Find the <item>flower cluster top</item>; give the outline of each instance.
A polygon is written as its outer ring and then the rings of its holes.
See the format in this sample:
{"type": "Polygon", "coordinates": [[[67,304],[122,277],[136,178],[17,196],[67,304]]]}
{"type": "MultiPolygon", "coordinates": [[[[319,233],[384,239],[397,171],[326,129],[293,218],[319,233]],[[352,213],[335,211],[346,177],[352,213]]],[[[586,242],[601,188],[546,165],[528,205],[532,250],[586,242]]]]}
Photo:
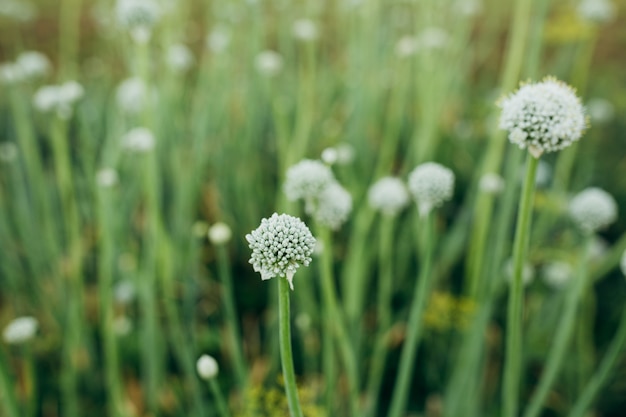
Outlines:
{"type": "Polygon", "coordinates": [[[258,228],[245,236],[252,253],[250,261],[255,271],[261,273],[261,278],[265,280],[275,277],[286,277],[293,291],[293,275],[301,265],[308,266],[311,260],[311,255],[315,245],[315,240],[306,224],[298,218],[285,214],[274,213],[269,219],[264,218],[258,228]]]}
{"type": "Polygon", "coordinates": [[[613,223],[617,218],[618,213],[617,204],[613,197],[605,191],[596,187],[591,187],[582,191],[571,200],[569,206],[569,213],[573,221],[586,233],[593,233],[613,223]]]}
{"type": "Polygon", "coordinates": [[[352,197],[348,191],[338,183],[330,167],[318,160],[305,159],[287,169],[286,178],[283,189],[288,200],[293,201],[301,199],[305,201],[305,212],[314,217],[319,223],[332,229],[338,229],[348,218],[352,210],[352,197]]]}
{"type": "Polygon", "coordinates": [[[582,103],[570,86],[552,77],[548,77],[541,82],[532,84],[525,84],[514,93],[502,99],[499,105],[502,110],[499,127],[509,132],[509,140],[523,149],[528,148],[536,157],[545,152],[551,152],[563,149],[580,139],[587,126],[587,121],[582,103]]]}
{"type": "Polygon", "coordinates": [[[442,165],[434,162],[428,162],[420,165],[410,172],[408,179],[408,187],[418,205],[421,216],[427,215],[433,208],[441,206],[445,202],[451,199],[453,195],[455,177],[453,172],[449,169],[442,165]]]}
{"type": "Polygon", "coordinates": [[[368,200],[369,204],[373,209],[381,211],[383,214],[392,216],[397,214],[409,204],[409,195],[405,185],[399,178],[391,177],[383,177],[374,183],[370,188],[368,192],[368,200]]]}

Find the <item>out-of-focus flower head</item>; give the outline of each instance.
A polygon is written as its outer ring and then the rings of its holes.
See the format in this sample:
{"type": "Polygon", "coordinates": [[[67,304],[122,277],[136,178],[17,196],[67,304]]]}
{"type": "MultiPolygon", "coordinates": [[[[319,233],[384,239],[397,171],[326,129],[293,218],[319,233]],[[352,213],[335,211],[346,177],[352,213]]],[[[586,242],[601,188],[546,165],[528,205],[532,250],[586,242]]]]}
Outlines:
{"type": "Polygon", "coordinates": [[[606,123],[613,119],[615,114],[615,110],[613,104],[609,101],[605,99],[601,98],[593,98],[588,101],[586,107],[587,111],[592,122],[600,124],[606,123]]]}
{"type": "Polygon", "coordinates": [[[139,127],[131,130],[125,134],[122,138],[122,146],[126,149],[132,152],[141,153],[150,151],[154,148],[155,144],[155,139],[153,133],[148,129],[143,127],[139,127]]]}
{"type": "Polygon", "coordinates": [[[449,169],[440,164],[433,162],[427,162],[418,166],[411,171],[408,178],[408,188],[417,203],[421,217],[429,214],[432,209],[440,206],[445,202],[451,199],[453,195],[455,178],[453,172],[449,169]]]}
{"type": "Polygon", "coordinates": [[[349,192],[337,182],[333,182],[324,187],[312,204],[308,204],[305,208],[308,214],[310,214],[321,224],[335,230],[339,228],[342,224],[346,222],[352,210],[352,198],[349,192]]]}
{"type": "Polygon", "coordinates": [[[307,42],[314,41],[319,37],[318,27],[316,23],[310,19],[298,19],[293,22],[292,29],[293,34],[296,39],[307,42]]]}
{"type": "Polygon", "coordinates": [[[543,267],[543,276],[545,283],[549,286],[554,289],[560,289],[564,287],[569,283],[573,276],[574,272],[573,268],[569,263],[561,261],[555,261],[550,263],[549,263],[543,267]]]}
{"type": "Polygon", "coordinates": [[[569,214],[572,219],[583,232],[590,234],[608,226],[616,220],[618,215],[618,210],[616,201],[608,192],[596,187],[591,187],[582,191],[572,198],[569,205],[569,214]]]}
{"type": "Polygon", "coordinates": [[[227,243],[231,240],[232,234],[231,228],[227,224],[223,222],[217,222],[210,226],[207,233],[210,241],[212,243],[215,245],[223,245],[227,243]]]}
{"type": "Polygon", "coordinates": [[[69,119],[73,112],[73,105],[84,96],[84,90],[82,85],[75,81],[69,81],[59,85],[50,85],[39,88],[35,93],[33,99],[33,103],[36,109],[44,113],[54,112],[60,119],[69,119]]]}
{"type": "Polygon", "coordinates": [[[597,24],[609,22],[615,17],[615,6],[611,0],[581,0],[576,9],[579,17],[584,21],[597,24]]]}
{"type": "Polygon", "coordinates": [[[215,26],[207,36],[206,40],[206,44],[209,50],[214,53],[220,53],[224,51],[229,46],[231,39],[231,31],[226,25],[220,24],[215,26]]]}
{"type": "Polygon", "coordinates": [[[190,69],[193,65],[195,61],[194,55],[191,51],[186,45],[182,44],[173,44],[168,48],[167,53],[167,63],[170,68],[174,71],[179,72],[184,72],[190,69]]]}
{"type": "Polygon", "coordinates": [[[305,159],[287,169],[283,190],[288,200],[293,201],[300,199],[309,200],[318,196],[321,191],[331,183],[336,181],[334,175],[329,167],[320,161],[316,160],[305,159]]]}
{"type": "Polygon", "coordinates": [[[139,43],[145,43],[150,39],[151,33],[153,28],[161,17],[161,9],[156,1],[152,0],[118,0],[116,4],[115,14],[119,26],[129,31],[134,40],[139,43]]]}
{"type": "Polygon", "coordinates": [[[36,318],[29,316],[24,316],[15,319],[6,326],[3,332],[3,338],[6,343],[11,344],[21,344],[28,341],[33,338],[37,330],[39,324],[36,318]]]}
{"type": "Polygon", "coordinates": [[[31,79],[43,77],[47,76],[51,70],[51,65],[49,60],[43,53],[35,51],[27,51],[20,53],[16,59],[16,65],[21,70],[23,78],[31,79]]]}
{"type": "Polygon", "coordinates": [[[201,378],[205,380],[209,380],[214,378],[218,375],[219,371],[219,367],[217,361],[211,355],[203,354],[197,361],[196,365],[197,371],[201,378]]]}
{"type": "Polygon", "coordinates": [[[368,192],[368,202],[373,209],[381,211],[383,214],[392,216],[396,215],[408,205],[410,200],[409,194],[403,181],[395,177],[383,177],[374,183],[370,188],[368,192]]]}
{"type": "Polygon", "coordinates": [[[501,176],[496,173],[485,173],[481,178],[479,182],[479,189],[483,192],[489,194],[497,194],[501,192],[504,188],[505,184],[504,180],[501,176]]]}
{"type": "Polygon", "coordinates": [[[118,107],[123,111],[130,114],[137,114],[141,112],[144,107],[147,94],[147,88],[143,80],[138,77],[132,77],[126,79],[119,84],[116,90],[116,102],[118,107]]]}
{"type": "Polygon", "coordinates": [[[278,75],[281,71],[283,67],[283,57],[277,52],[269,50],[260,52],[255,59],[255,66],[257,70],[260,74],[268,77],[272,77],[278,75]]]}

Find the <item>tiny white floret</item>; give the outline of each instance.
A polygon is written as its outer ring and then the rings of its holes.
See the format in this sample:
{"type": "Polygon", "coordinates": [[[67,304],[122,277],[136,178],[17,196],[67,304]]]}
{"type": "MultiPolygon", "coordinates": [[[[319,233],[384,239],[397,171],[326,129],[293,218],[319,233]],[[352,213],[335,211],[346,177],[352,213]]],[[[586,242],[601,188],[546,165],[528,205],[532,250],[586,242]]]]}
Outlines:
{"type": "Polygon", "coordinates": [[[572,198],[569,205],[569,215],[584,233],[593,233],[608,226],[617,219],[618,209],[615,199],[608,192],[596,187],[591,187],[582,191],[572,198]]]}
{"type": "Polygon", "coordinates": [[[209,380],[214,378],[218,375],[219,371],[219,367],[217,361],[211,355],[204,354],[197,360],[196,367],[198,373],[201,378],[205,380],[209,380]]]}
{"type": "Polygon", "coordinates": [[[6,343],[11,344],[20,344],[28,341],[33,338],[36,333],[38,326],[38,322],[36,318],[29,316],[25,316],[14,319],[6,326],[3,332],[3,338],[6,343]]]}

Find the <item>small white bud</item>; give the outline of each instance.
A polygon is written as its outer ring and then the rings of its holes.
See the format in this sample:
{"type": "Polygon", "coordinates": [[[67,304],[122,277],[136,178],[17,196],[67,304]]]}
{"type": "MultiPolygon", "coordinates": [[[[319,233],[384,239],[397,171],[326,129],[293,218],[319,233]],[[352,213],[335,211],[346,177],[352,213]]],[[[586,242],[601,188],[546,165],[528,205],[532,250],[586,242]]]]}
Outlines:
{"type": "Polygon", "coordinates": [[[211,355],[204,354],[198,359],[196,365],[197,371],[201,378],[205,380],[209,380],[214,378],[218,375],[219,367],[217,362],[211,355]]]}
{"type": "Polygon", "coordinates": [[[215,245],[223,245],[229,242],[232,236],[232,232],[229,226],[225,223],[221,222],[217,222],[209,227],[208,232],[208,237],[211,243],[215,245]]]}
{"type": "Polygon", "coordinates": [[[28,341],[33,338],[36,333],[38,326],[38,321],[33,317],[25,316],[14,319],[6,326],[3,332],[3,338],[6,343],[11,344],[20,344],[28,341]]]}

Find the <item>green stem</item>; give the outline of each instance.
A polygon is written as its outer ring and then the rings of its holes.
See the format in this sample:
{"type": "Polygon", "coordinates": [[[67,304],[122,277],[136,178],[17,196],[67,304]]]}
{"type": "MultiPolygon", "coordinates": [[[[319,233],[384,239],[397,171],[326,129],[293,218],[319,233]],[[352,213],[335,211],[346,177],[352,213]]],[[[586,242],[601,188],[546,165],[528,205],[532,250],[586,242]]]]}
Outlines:
{"type": "Polygon", "coordinates": [[[576,314],[588,275],[587,273],[592,243],[592,238],[589,237],[585,249],[585,255],[578,269],[579,273],[571,284],[568,292],[564,311],[561,317],[558,325],[553,343],[547,358],[547,363],[537,388],[530,401],[530,403],[524,414],[524,417],[538,417],[551,388],[557,377],[567,353],[567,349],[569,345],[576,322],[576,314]]]}
{"type": "Polygon", "coordinates": [[[8,365],[5,357],[4,352],[0,351],[0,405],[0,410],[3,410],[7,417],[20,417],[18,406],[13,388],[15,383],[11,379],[8,369],[8,365]]]}
{"type": "Polygon", "coordinates": [[[378,330],[377,334],[375,338],[376,343],[372,357],[371,369],[367,386],[367,395],[366,416],[372,416],[376,415],[378,403],[378,396],[382,380],[387,353],[388,341],[387,335],[391,324],[391,302],[393,291],[393,264],[392,257],[394,221],[396,217],[383,215],[380,222],[379,237],[379,266],[377,308],[378,330]]]}
{"type": "Polygon", "coordinates": [[[406,337],[401,355],[389,413],[388,417],[401,417],[406,408],[412,373],[417,355],[417,351],[422,334],[422,316],[433,282],[432,266],[435,243],[434,218],[433,213],[428,213],[425,218],[421,218],[415,223],[418,227],[418,236],[422,236],[419,247],[420,261],[419,279],[415,287],[408,320],[406,337]]]}
{"type": "Polygon", "coordinates": [[[332,317],[331,325],[341,357],[345,367],[349,386],[349,405],[353,416],[358,415],[358,373],[354,349],[348,334],[343,313],[340,309],[334,283],[332,267],[332,242],[330,232],[327,227],[319,226],[316,227],[317,235],[323,243],[324,249],[321,256],[321,274],[322,296],[325,310],[330,317],[332,317]]]}
{"type": "Polygon", "coordinates": [[[230,342],[230,351],[233,352],[233,359],[240,389],[243,390],[247,383],[247,370],[242,348],[242,343],[238,318],[235,306],[233,284],[230,263],[227,251],[225,245],[217,245],[219,273],[223,287],[223,299],[230,342]]]}
{"type": "Polygon", "coordinates": [[[223,394],[215,377],[208,380],[210,388],[215,398],[217,408],[218,412],[221,417],[230,417],[230,413],[228,409],[227,403],[223,394]]]}
{"type": "Polygon", "coordinates": [[[294,368],[291,341],[290,316],[290,291],[288,281],[281,277],[277,277],[278,285],[279,328],[280,353],[285,389],[291,417],[303,417],[303,413],[299,401],[294,368]]]}
{"type": "Polygon", "coordinates": [[[526,175],[518,211],[517,223],[514,241],[513,256],[513,277],[510,287],[507,314],[506,339],[502,397],[503,405],[503,417],[516,417],[518,412],[518,405],[520,378],[522,363],[522,327],[523,313],[522,309],[523,291],[522,273],[528,250],[531,221],[532,208],[535,186],[535,178],[539,159],[528,153],[526,167],[526,175]]]}
{"type": "Polygon", "coordinates": [[[574,406],[568,417],[584,417],[587,411],[591,406],[596,396],[600,390],[608,381],[610,377],[616,369],[616,365],[626,343],[626,309],[624,309],[618,329],[598,369],[586,386],[584,390],[574,405],[574,406]]]}
{"type": "Polygon", "coordinates": [[[59,41],[61,73],[63,78],[73,78],[76,73],[79,38],[81,4],[81,0],[62,0],[60,10],[60,34],[59,41]]]}

